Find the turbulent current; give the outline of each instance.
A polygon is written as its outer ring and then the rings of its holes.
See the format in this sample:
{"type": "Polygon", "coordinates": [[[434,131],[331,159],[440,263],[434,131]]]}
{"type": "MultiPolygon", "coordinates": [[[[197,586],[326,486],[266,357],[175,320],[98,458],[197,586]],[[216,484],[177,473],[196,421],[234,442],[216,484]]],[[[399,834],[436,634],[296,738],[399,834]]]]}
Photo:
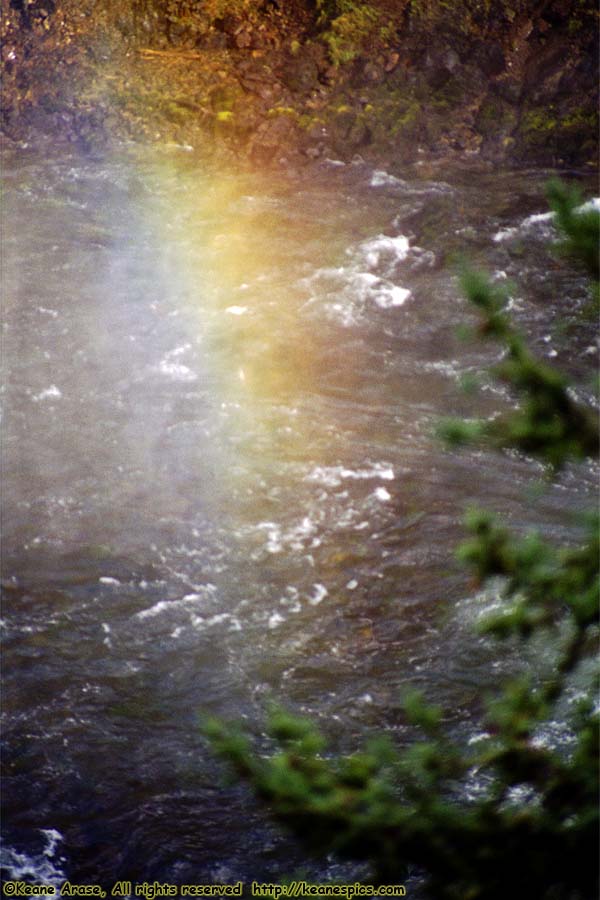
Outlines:
{"type": "Polygon", "coordinates": [[[10,877],[110,884],[120,879],[180,883],[279,878],[303,867],[314,881],[346,873],[332,860],[305,861],[297,845],[275,827],[244,787],[228,782],[197,728],[201,713],[243,720],[263,753],[270,749],[263,732],[265,708],[274,700],[319,722],[337,750],[351,750],[376,729],[407,741],[400,700],[403,688],[416,685],[447,710],[446,725],[467,740],[477,735],[480,698],[521,659],[474,634],[473,624],[493,596],[481,596],[454,559],[465,508],[473,503],[500,512],[517,532],[537,525],[559,542],[577,539],[577,513],[593,504],[595,472],[586,465],[548,481],[539,465],[518,455],[445,451],[434,434],[440,416],[492,415],[514,402],[502,386],[484,373],[478,394],[465,393],[460,384],[499,359],[498,347],[458,336],[459,326],[477,321],[458,286],[454,261],[459,252],[500,280],[511,282],[509,306],[538,354],[563,366],[584,400],[597,363],[584,278],[547,246],[554,233],[543,197],[548,172],[477,174],[439,171],[434,178],[393,176],[357,160],[347,166],[330,159],[299,174],[216,171],[177,147],[151,152],[128,150],[104,160],[7,150],[4,161],[3,294],[3,604],[4,870],[10,877]]]}

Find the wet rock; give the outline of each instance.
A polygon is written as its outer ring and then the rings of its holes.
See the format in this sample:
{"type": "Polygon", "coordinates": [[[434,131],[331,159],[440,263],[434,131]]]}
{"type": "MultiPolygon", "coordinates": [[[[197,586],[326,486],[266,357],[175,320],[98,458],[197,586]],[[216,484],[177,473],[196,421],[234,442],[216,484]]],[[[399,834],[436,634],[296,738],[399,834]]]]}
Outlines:
{"type": "Polygon", "coordinates": [[[524,78],[524,86],[528,89],[532,89],[535,85],[542,86],[547,79],[555,77],[559,73],[563,73],[566,69],[571,67],[571,60],[566,58],[564,44],[557,42],[537,49],[536,53],[531,55],[525,63],[524,78]]]}
{"type": "Polygon", "coordinates": [[[444,87],[448,83],[452,76],[452,72],[442,63],[436,63],[430,67],[426,79],[429,86],[433,91],[437,91],[444,87]]]}
{"type": "Polygon", "coordinates": [[[445,53],[443,62],[447,69],[452,73],[460,64],[460,58],[458,54],[454,49],[451,48],[445,53]]]}
{"type": "Polygon", "coordinates": [[[217,85],[210,93],[210,102],[213,109],[216,113],[227,111],[231,111],[239,95],[239,87],[232,82],[217,85]]]}
{"type": "Polygon", "coordinates": [[[375,84],[379,84],[384,80],[385,72],[384,68],[376,63],[369,61],[364,65],[362,74],[365,82],[375,84]]]}
{"type": "Polygon", "coordinates": [[[233,46],[235,34],[242,25],[240,19],[230,13],[225,13],[224,15],[213,20],[213,24],[214,28],[227,36],[230,40],[230,46],[233,46]]]}
{"type": "Polygon", "coordinates": [[[399,64],[400,58],[400,54],[396,51],[392,51],[394,52],[389,53],[386,59],[384,67],[384,71],[387,73],[393,72],[399,64]]]}
{"type": "Polygon", "coordinates": [[[336,154],[330,147],[330,136],[329,131],[322,122],[315,122],[307,129],[302,131],[297,139],[300,153],[305,157],[311,159],[316,159],[336,154]]]}
{"type": "Polygon", "coordinates": [[[497,95],[490,94],[483,100],[475,119],[475,126],[485,140],[506,138],[514,129],[518,120],[518,111],[515,106],[507,102],[497,95]]]}
{"type": "Polygon", "coordinates": [[[486,40],[464,28],[465,18],[457,8],[458,30],[442,29],[441,19],[454,20],[450,5],[440,5],[435,29],[399,28],[392,39],[376,35],[351,63],[331,66],[331,45],[315,32],[314,3],[269,0],[261,7],[240,2],[218,5],[231,11],[217,18],[209,16],[210,3],[181,3],[179,22],[167,18],[165,4],[157,0],[132,3],[95,3],[90,0],[0,0],[3,77],[2,118],[5,131],[49,130],[94,144],[94,132],[145,139],[172,138],[193,143],[202,128],[239,154],[245,141],[254,155],[278,157],[277,140],[288,150],[290,141],[297,141],[298,153],[330,153],[346,157],[363,147],[370,160],[387,156],[414,162],[418,145],[428,154],[476,153],[479,143],[486,159],[530,161],[591,158],[596,140],[595,88],[597,64],[591,36],[592,13],[561,0],[546,5],[544,12],[492,17],[486,40]],[[103,119],[94,120],[89,111],[107,101],[103,119]],[[311,132],[325,127],[327,138],[311,132]],[[140,60],[139,47],[151,48],[140,60]]]}
{"type": "Polygon", "coordinates": [[[325,149],[325,145],[321,143],[317,144],[308,146],[304,151],[304,155],[308,158],[314,160],[320,158],[324,155],[325,149]]]}
{"type": "Polygon", "coordinates": [[[309,55],[295,56],[291,54],[285,58],[281,67],[281,79],[286,87],[291,91],[295,93],[306,92],[313,88],[319,77],[319,66],[315,59],[309,55]]]}
{"type": "Polygon", "coordinates": [[[474,60],[484,74],[488,78],[495,78],[505,71],[506,67],[506,62],[502,48],[497,44],[482,43],[478,45],[474,53],[474,60]]]}
{"type": "Polygon", "coordinates": [[[513,135],[514,140],[513,153],[520,160],[524,161],[531,158],[554,165],[566,163],[572,164],[581,157],[596,161],[595,139],[591,136],[598,132],[598,113],[596,104],[588,98],[574,106],[571,99],[562,103],[558,102],[549,104],[525,101],[521,110],[518,126],[513,135]]]}
{"type": "Polygon", "coordinates": [[[255,94],[265,100],[273,100],[281,96],[283,89],[281,83],[277,80],[271,67],[267,64],[260,60],[249,60],[240,64],[238,71],[241,85],[247,92],[255,94]]]}
{"type": "Polygon", "coordinates": [[[264,163],[270,163],[277,160],[279,156],[285,155],[286,148],[292,143],[296,130],[296,126],[289,116],[282,115],[265,121],[257,128],[250,141],[250,156],[255,162],[264,163]]]}
{"type": "Polygon", "coordinates": [[[521,97],[522,89],[522,82],[520,78],[508,72],[493,83],[493,90],[501,99],[512,105],[518,105],[521,97]]]}
{"type": "Polygon", "coordinates": [[[339,79],[340,73],[339,68],[333,65],[331,65],[326,68],[322,72],[319,77],[320,82],[326,85],[332,85],[339,79]]]}
{"type": "Polygon", "coordinates": [[[211,29],[208,34],[199,39],[198,45],[208,50],[225,50],[229,45],[228,36],[221,31],[211,29]]]}
{"type": "Polygon", "coordinates": [[[243,28],[237,32],[234,37],[234,42],[235,46],[239,49],[245,49],[250,47],[253,43],[251,31],[247,29],[243,28]]]}
{"type": "Polygon", "coordinates": [[[348,132],[347,139],[349,146],[354,150],[361,150],[373,143],[373,134],[367,123],[363,120],[357,118],[348,132]]]}
{"type": "Polygon", "coordinates": [[[168,36],[170,43],[177,46],[191,48],[196,45],[198,36],[196,29],[185,23],[176,22],[171,24],[169,29],[168,36]]]}

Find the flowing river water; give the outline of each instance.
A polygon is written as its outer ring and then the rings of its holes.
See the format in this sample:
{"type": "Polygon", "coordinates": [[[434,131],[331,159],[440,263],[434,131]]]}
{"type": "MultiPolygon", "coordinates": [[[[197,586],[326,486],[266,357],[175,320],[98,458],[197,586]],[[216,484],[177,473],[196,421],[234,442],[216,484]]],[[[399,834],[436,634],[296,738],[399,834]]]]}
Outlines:
{"type": "Polygon", "coordinates": [[[538,354],[562,364],[584,398],[597,363],[583,277],[549,251],[544,186],[550,172],[440,173],[434,178],[396,177],[362,163],[324,162],[298,174],[214,170],[180,147],[151,151],[128,149],[103,160],[9,149],[4,157],[3,302],[3,403],[4,869],[12,877],[99,882],[157,879],[177,883],[280,878],[302,865],[314,881],[345,873],[331,859],[306,862],[297,846],[274,826],[242,785],[228,784],[198,729],[199,714],[244,720],[264,751],[264,711],[271,699],[314,717],[338,750],[351,751],[373,730],[386,730],[401,744],[407,737],[400,706],[402,689],[416,685],[447,710],[447,726],[468,739],[477,733],[481,698],[521,657],[474,634],[473,626],[487,601],[453,560],[465,507],[473,502],[501,513],[518,532],[539,524],[550,538],[571,541],[579,534],[576,514],[593,503],[596,472],[587,464],[546,482],[541,467],[514,454],[445,451],[433,433],[440,415],[490,415],[512,403],[505,389],[486,376],[476,396],[461,391],[460,381],[500,358],[498,347],[458,337],[457,327],[475,319],[458,285],[451,257],[459,250],[501,280],[515,279],[510,306],[538,354]]]}

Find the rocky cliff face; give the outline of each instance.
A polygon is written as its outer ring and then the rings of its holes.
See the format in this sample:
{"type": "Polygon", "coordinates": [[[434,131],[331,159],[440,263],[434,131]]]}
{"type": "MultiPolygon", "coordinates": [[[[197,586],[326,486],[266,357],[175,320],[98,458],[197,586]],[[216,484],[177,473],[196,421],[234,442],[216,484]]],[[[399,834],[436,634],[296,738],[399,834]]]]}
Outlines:
{"type": "Polygon", "coordinates": [[[260,162],[354,156],[404,163],[421,159],[468,157],[491,164],[595,165],[597,157],[597,9],[591,0],[471,0],[456,5],[440,0],[208,0],[103,0],[1,0],[3,88],[1,109],[3,133],[17,141],[36,133],[94,148],[116,138],[187,143],[223,154],[248,157],[260,162]]]}

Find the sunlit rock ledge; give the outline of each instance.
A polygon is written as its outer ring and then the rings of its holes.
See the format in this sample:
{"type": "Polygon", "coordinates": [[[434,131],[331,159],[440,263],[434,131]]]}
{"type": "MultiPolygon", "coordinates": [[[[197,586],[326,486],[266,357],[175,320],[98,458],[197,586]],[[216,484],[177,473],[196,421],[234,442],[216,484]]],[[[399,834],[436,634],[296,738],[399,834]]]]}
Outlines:
{"type": "Polygon", "coordinates": [[[452,158],[482,164],[593,166],[597,163],[597,9],[592,0],[576,4],[554,0],[541,6],[529,0],[490,3],[485,13],[480,3],[466,2],[449,14],[446,4],[413,0],[373,0],[369,3],[262,0],[183,0],[130,0],[124,3],[63,0],[2,0],[2,130],[7,139],[20,141],[43,135],[92,151],[114,140],[175,143],[226,158],[246,158],[261,164],[329,159],[349,160],[358,153],[365,159],[402,164],[452,158]]]}

